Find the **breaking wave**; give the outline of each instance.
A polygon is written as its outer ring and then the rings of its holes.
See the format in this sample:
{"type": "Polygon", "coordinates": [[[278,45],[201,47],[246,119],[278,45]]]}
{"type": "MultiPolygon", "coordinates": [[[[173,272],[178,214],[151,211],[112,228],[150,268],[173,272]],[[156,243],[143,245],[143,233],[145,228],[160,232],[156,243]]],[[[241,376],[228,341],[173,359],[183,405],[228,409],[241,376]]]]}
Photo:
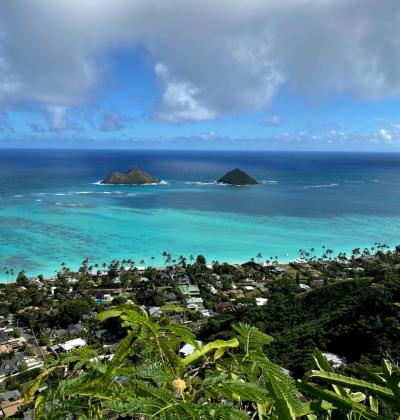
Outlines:
{"type": "Polygon", "coordinates": [[[339,184],[337,183],[331,183],[329,184],[325,184],[313,185],[309,185],[303,186],[304,189],[319,188],[330,188],[339,186],[339,184]]]}

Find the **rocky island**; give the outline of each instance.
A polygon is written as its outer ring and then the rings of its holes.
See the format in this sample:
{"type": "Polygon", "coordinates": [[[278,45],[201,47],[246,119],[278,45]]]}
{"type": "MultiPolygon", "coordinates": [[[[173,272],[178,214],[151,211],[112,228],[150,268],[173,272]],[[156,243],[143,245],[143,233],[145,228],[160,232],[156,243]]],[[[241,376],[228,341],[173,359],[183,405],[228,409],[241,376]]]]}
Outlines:
{"type": "Polygon", "coordinates": [[[104,184],[130,184],[134,185],[153,184],[160,183],[160,180],[156,179],[149,174],[140,170],[139,168],[135,166],[125,173],[116,172],[112,172],[101,182],[104,184]]]}
{"type": "Polygon", "coordinates": [[[258,182],[240,169],[237,168],[227,173],[217,181],[220,183],[235,185],[251,185],[258,184],[258,182]]]}

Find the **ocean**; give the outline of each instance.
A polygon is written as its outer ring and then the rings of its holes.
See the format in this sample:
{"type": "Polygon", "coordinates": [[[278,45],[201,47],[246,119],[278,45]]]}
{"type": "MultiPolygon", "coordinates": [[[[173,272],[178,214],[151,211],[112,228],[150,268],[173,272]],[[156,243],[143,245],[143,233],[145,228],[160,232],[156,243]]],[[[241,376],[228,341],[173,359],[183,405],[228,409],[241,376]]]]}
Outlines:
{"type": "Polygon", "coordinates": [[[371,246],[377,241],[392,246],[400,243],[400,154],[351,153],[193,151],[53,150],[0,150],[0,269],[13,268],[15,272],[24,269],[29,275],[54,274],[62,262],[75,269],[85,257],[98,264],[116,259],[132,259],[137,262],[144,259],[146,264],[163,264],[162,251],[170,252],[173,257],[203,254],[210,261],[245,262],[260,252],[264,260],[276,256],[283,262],[299,257],[299,248],[320,250],[325,246],[339,252],[350,252],[353,248],[371,246]],[[162,184],[143,186],[98,185],[110,171],[125,171],[135,165],[162,180],[162,184]],[[249,187],[220,186],[215,181],[226,172],[237,167],[259,180],[261,184],[249,187]]]}

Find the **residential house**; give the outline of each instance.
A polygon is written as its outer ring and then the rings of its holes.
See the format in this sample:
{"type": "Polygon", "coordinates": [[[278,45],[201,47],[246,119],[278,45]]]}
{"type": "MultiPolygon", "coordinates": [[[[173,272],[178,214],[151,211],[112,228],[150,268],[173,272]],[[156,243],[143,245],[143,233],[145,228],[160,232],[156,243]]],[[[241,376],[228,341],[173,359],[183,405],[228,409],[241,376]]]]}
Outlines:
{"type": "Polygon", "coordinates": [[[197,285],[187,285],[179,284],[178,287],[185,299],[197,297],[200,297],[200,291],[197,285]]]}
{"type": "Polygon", "coordinates": [[[75,338],[77,339],[70,340],[60,344],[53,345],[48,347],[50,351],[54,352],[58,352],[61,351],[66,352],[74,349],[79,348],[86,346],[86,340],[81,338],[75,338]]]}
{"type": "Polygon", "coordinates": [[[65,352],[70,350],[86,346],[86,340],[81,338],[75,338],[77,339],[70,340],[60,345],[61,350],[65,351],[65,352]]]}
{"type": "Polygon", "coordinates": [[[16,415],[20,409],[24,404],[22,399],[18,399],[20,400],[12,401],[2,401],[0,404],[1,409],[5,417],[12,417],[16,415]]]}

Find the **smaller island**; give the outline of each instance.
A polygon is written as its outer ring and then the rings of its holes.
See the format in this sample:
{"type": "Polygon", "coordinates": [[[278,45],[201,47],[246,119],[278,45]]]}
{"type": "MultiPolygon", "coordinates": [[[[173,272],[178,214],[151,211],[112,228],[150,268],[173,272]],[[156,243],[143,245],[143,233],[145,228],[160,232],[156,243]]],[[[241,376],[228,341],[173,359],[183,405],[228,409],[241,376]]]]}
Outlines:
{"type": "Polygon", "coordinates": [[[216,182],[220,183],[234,185],[254,185],[259,183],[253,178],[241,170],[237,168],[227,173],[216,182]]]}
{"type": "Polygon", "coordinates": [[[102,182],[102,184],[129,184],[134,185],[153,184],[160,183],[160,180],[156,179],[149,174],[140,170],[138,167],[135,166],[125,173],[115,172],[111,172],[102,182]]]}

